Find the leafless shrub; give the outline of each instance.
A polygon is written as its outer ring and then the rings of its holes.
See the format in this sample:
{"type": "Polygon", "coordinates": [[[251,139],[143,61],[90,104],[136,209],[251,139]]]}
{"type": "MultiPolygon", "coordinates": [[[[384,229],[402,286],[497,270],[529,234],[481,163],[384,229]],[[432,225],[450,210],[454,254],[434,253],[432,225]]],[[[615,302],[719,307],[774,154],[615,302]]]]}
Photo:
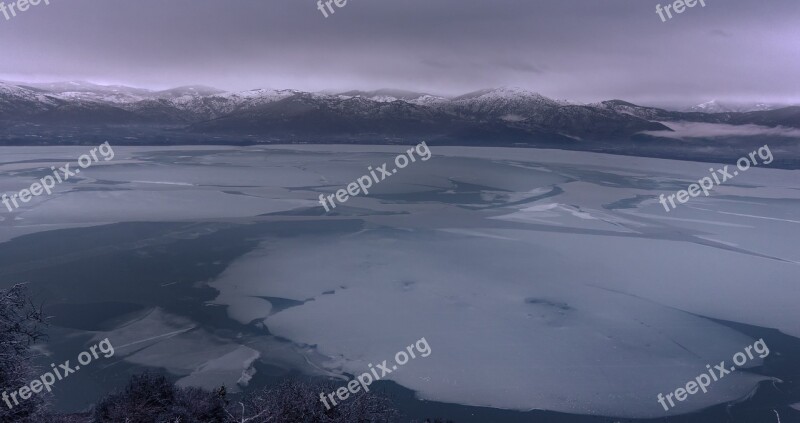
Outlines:
{"type": "Polygon", "coordinates": [[[360,392],[356,394],[350,394],[349,398],[328,410],[320,401],[320,392],[332,392],[336,387],[331,385],[307,383],[299,381],[287,381],[275,387],[257,391],[248,395],[241,401],[230,404],[227,410],[228,423],[378,423],[398,421],[398,413],[387,398],[376,394],[360,392]]]}
{"type": "Polygon", "coordinates": [[[103,399],[95,408],[93,421],[98,422],[114,422],[193,423],[215,423],[224,421],[225,415],[223,398],[213,393],[196,388],[184,388],[175,386],[163,376],[150,373],[133,376],[128,385],[123,391],[111,394],[103,399]]]}
{"type": "MultiPolygon", "coordinates": [[[[27,384],[37,376],[31,362],[34,353],[31,349],[32,345],[45,337],[42,328],[47,324],[40,308],[33,304],[29,299],[26,285],[18,284],[6,290],[0,290],[0,389],[14,391],[27,384]]],[[[39,395],[35,395],[28,399],[20,401],[18,405],[13,403],[13,407],[9,409],[6,404],[0,402],[0,421],[11,421],[18,422],[41,421],[44,399],[39,395]]]]}

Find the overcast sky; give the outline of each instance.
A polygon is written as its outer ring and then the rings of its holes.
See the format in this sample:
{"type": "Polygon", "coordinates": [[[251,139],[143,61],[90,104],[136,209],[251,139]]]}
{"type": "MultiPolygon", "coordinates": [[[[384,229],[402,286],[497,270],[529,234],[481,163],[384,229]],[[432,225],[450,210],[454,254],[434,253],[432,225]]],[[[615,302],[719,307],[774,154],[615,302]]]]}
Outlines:
{"type": "Polygon", "coordinates": [[[695,6],[663,23],[654,10],[659,0],[352,0],[327,19],[317,8],[316,0],[52,0],[50,5],[37,5],[7,21],[0,15],[0,79],[34,81],[83,80],[158,88],[199,83],[233,91],[257,88],[293,88],[305,90],[332,90],[398,88],[449,95],[498,86],[519,86],[552,97],[586,102],[614,98],[650,104],[696,103],[712,99],[800,102],[800,0],[705,0],[707,7],[695,6]]]}

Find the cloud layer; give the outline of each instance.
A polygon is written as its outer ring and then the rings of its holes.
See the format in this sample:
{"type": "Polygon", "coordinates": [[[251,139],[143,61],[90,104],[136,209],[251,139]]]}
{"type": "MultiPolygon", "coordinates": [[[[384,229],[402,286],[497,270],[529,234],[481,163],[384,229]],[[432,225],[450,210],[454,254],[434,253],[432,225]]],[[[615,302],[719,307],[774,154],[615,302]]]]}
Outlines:
{"type": "Polygon", "coordinates": [[[3,40],[0,79],[43,81],[77,79],[160,88],[197,83],[228,89],[249,89],[258,87],[315,90],[373,89],[387,87],[451,94],[504,85],[525,87],[552,97],[584,101],[618,98],[647,103],[698,103],[709,99],[800,102],[800,42],[800,8],[795,0],[771,0],[768,4],[751,0],[706,0],[707,7],[692,8],[664,23],[655,12],[656,1],[614,0],[531,1],[527,0],[431,0],[374,1],[352,0],[327,19],[318,11],[315,0],[139,0],[133,3],[120,0],[52,0],[50,6],[33,8],[11,20],[0,19],[0,36],[3,40]]]}
{"type": "Polygon", "coordinates": [[[751,124],[741,125],[736,125],[692,122],[659,122],[673,130],[671,131],[643,131],[642,134],[675,139],[698,138],[732,137],[739,136],[779,136],[791,138],[800,138],[800,129],[784,127],[780,126],[776,127],[768,127],[751,124]]]}

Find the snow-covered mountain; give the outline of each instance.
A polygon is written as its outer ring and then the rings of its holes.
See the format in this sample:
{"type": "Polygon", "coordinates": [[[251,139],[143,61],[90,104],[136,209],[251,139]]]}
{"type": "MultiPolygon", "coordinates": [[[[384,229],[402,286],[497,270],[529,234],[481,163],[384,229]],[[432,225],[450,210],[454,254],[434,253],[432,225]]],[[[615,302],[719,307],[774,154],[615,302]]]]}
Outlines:
{"type": "Polygon", "coordinates": [[[759,102],[737,103],[731,103],[727,102],[723,103],[716,100],[712,100],[707,102],[696,105],[685,110],[689,112],[716,113],[740,113],[756,111],[764,111],[773,110],[784,107],[788,105],[782,104],[759,102]]]}
{"type": "Polygon", "coordinates": [[[69,100],[94,101],[101,102],[122,103],[139,101],[147,98],[153,93],[149,90],[118,85],[100,85],[82,81],[68,81],[66,82],[42,83],[9,83],[7,84],[27,88],[33,90],[38,90],[57,97],[69,100]]]}
{"type": "Polygon", "coordinates": [[[560,108],[564,104],[527,90],[516,88],[500,88],[496,89],[488,89],[477,91],[453,98],[450,102],[441,104],[441,106],[460,114],[470,114],[487,115],[499,118],[512,119],[533,117],[538,114],[560,108]]]}
{"type": "Polygon", "coordinates": [[[0,121],[18,126],[33,123],[39,129],[55,125],[69,125],[75,133],[85,132],[86,125],[122,125],[156,131],[170,126],[170,136],[222,135],[234,138],[244,136],[286,141],[327,139],[343,141],[370,139],[388,140],[424,136],[431,139],[460,140],[467,143],[495,142],[558,145],[566,143],[623,141],[646,138],[645,133],[670,130],[663,122],[678,121],[800,127],[800,107],[742,113],[720,108],[719,104],[706,104],[706,110],[727,110],[719,113],[699,111],[679,112],[640,106],[620,100],[612,100],[591,104],[582,104],[552,99],[535,92],[518,88],[486,89],[451,98],[401,90],[351,91],[339,93],[313,93],[295,90],[258,89],[239,92],[228,92],[205,86],[188,86],[159,91],[120,86],[105,86],[82,82],[31,84],[0,82],[0,121]]]}
{"type": "Polygon", "coordinates": [[[209,96],[224,93],[224,91],[215,88],[199,85],[192,85],[190,86],[183,86],[155,92],[150,94],[151,97],[162,98],[171,98],[194,97],[209,96]]]}
{"type": "Polygon", "coordinates": [[[0,119],[11,119],[17,116],[22,116],[44,112],[54,107],[57,107],[60,102],[58,97],[49,94],[45,91],[32,88],[28,88],[1,82],[0,83],[0,119]]]}
{"type": "Polygon", "coordinates": [[[356,90],[344,92],[337,94],[342,98],[346,98],[359,97],[378,102],[386,102],[403,101],[414,104],[432,104],[438,102],[447,101],[447,98],[429,94],[402,90],[386,89],[371,91],[362,91],[356,90]]]}

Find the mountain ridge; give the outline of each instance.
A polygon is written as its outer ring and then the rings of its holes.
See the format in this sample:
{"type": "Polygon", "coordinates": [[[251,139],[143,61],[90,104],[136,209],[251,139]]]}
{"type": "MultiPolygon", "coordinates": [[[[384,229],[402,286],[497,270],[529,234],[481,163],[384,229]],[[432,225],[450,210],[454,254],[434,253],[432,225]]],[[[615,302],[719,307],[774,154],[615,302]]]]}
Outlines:
{"type": "MultiPolygon", "coordinates": [[[[514,87],[489,88],[451,97],[436,96],[428,93],[389,89],[332,93],[308,92],[289,89],[259,89],[231,92],[195,85],[155,91],[116,85],[108,86],[73,81],[58,83],[18,84],[0,81],[0,144],[49,144],[72,143],[76,138],[111,137],[122,141],[152,144],[322,142],[351,143],[395,143],[421,137],[445,144],[486,145],[523,145],[559,148],[652,149],[674,141],[658,135],[673,133],[673,122],[712,125],[746,125],[773,128],[800,128],[800,107],[794,106],[771,110],[710,113],[694,111],[676,111],[644,106],[617,99],[587,104],[552,99],[536,92],[514,87]]],[[[793,131],[778,131],[780,135],[793,131]]]]}

